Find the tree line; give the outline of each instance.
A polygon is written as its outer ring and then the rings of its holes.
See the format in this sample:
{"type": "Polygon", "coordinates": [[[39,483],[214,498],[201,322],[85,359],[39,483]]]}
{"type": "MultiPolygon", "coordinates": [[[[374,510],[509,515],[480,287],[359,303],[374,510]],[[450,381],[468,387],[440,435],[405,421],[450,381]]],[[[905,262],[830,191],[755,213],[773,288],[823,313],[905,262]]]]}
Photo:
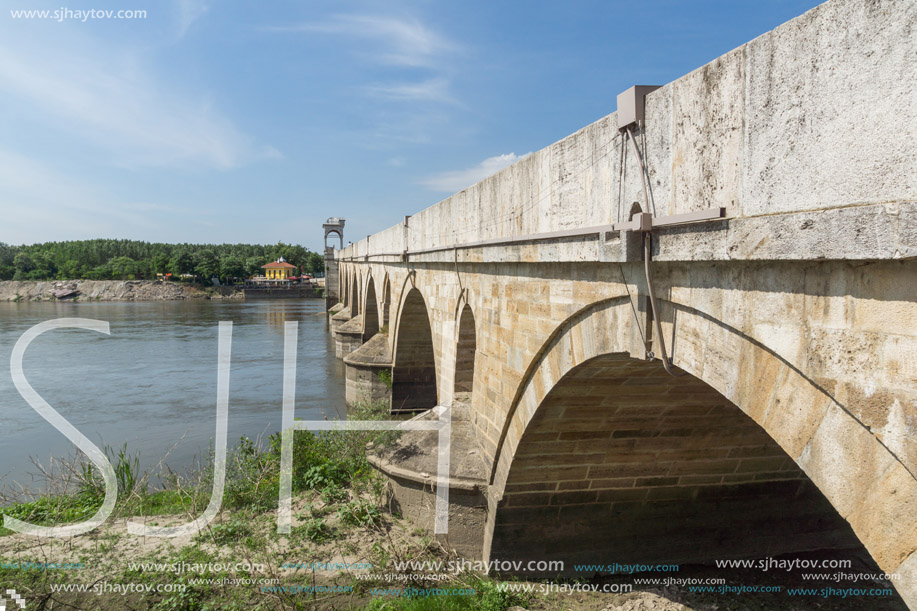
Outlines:
{"type": "Polygon", "coordinates": [[[170,273],[175,277],[190,274],[205,280],[216,277],[224,281],[234,278],[242,278],[262,274],[261,266],[281,257],[306,273],[314,274],[323,271],[323,256],[301,246],[281,243],[274,245],[236,244],[168,244],[129,240],[95,239],[91,240],[54,242],[16,246],[0,242],[0,280],[23,280],[78,279],[110,280],[155,279],[157,275],[170,273]]]}

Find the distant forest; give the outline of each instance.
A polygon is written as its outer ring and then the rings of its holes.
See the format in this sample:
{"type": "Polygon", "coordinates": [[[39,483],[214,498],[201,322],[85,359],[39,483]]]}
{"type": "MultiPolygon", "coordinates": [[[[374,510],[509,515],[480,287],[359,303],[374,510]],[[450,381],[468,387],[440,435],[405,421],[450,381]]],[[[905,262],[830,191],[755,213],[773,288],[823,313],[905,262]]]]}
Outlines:
{"type": "Polygon", "coordinates": [[[167,244],[128,240],[96,239],[92,240],[54,242],[17,246],[0,243],[0,280],[94,279],[107,280],[155,279],[157,273],[178,275],[191,274],[207,280],[216,276],[223,280],[261,274],[261,266],[281,257],[310,274],[323,271],[323,256],[301,246],[279,243],[275,245],[231,244],[167,244]]]}

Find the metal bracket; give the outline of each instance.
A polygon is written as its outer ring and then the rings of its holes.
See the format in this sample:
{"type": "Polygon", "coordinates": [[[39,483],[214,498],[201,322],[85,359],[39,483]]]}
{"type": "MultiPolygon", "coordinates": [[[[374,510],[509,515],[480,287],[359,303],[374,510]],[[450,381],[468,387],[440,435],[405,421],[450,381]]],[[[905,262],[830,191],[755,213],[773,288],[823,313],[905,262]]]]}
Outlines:
{"type": "Polygon", "coordinates": [[[638,85],[630,88],[617,96],[617,114],[618,128],[623,129],[630,125],[641,123],[645,120],[645,96],[649,93],[659,88],[659,86],[642,86],[638,85]]]}
{"type": "Polygon", "coordinates": [[[646,212],[636,214],[629,222],[616,223],[612,225],[612,231],[629,231],[646,232],[658,227],[725,218],[727,210],[723,207],[719,207],[681,214],[658,217],[646,212]]]}

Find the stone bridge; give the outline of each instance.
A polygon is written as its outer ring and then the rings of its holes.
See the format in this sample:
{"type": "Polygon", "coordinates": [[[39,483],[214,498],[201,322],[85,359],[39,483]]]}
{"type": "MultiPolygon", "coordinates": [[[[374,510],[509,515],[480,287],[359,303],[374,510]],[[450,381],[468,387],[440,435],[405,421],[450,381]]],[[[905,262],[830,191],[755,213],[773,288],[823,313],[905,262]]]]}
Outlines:
{"type": "MultiPolygon", "coordinates": [[[[573,562],[687,562],[863,545],[883,571],[902,575],[895,585],[910,607],[917,608],[917,83],[917,4],[909,1],[830,1],[663,87],[634,90],[619,99],[618,111],[392,227],[334,253],[340,302],[329,311],[338,354],[346,362],[348,400],[369,396],[391,402],[392,411],[423,412],[437,405],[452,406],[454,420],[449,541],[460,553],[487,560],[543,559],[573,562]]],[[[432,525],[429,459],[437,436],[419,432],[403,436],[398,451],[373,454],[372,461],[393,479],[396,499],[408,515],[432,525]]]]}

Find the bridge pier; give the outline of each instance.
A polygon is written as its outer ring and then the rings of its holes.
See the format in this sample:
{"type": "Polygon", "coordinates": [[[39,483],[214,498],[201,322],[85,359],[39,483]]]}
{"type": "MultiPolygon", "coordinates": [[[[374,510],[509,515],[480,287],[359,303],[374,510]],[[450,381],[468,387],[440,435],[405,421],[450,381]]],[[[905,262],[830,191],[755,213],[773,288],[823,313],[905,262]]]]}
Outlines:
{"type": "MultiPolygon", "coordinates": [[[[456,402],[451,406],[451,454],[449,478],[449,519],[448,534],[436,536],[446,549],[453,550],[464,558],[478,559],[482,558],[488,513],[486,494],[487,486],[487,469],[475,442],[467,404],[456,402]]],[[[436,478],[439,457],[438,434],[428,431],[406,431],[393,446],[371,448],[367,454],[368,461],[390,480],[393,509],[418,526],[433,533],[435,520],[436,494],[436,478]]],[[[439,419],[431,411],[416,415],[413,420],[439,419]]]]}
{"type": "Polygon", "coordinates": [[[329,311],[329,320],[331,332],[334,333],[341,326],[351,319],[350,309],[343,304],[338,304],[329,311]]]}
{"type": "Polygon", "coordinates": [[[363,315],[357,315],[342,323],[333,331],[335,340],[335,353],[337,358],[342,359],[361,346],[363,342],[363,315]]]}
{"type": "Polygon", "coordinates": [[[338,301],[327,309],[327,317],[330,326],[332,317],[337,314],[341,312],[345,307],[343,302],[338,301]]]}
{"type": "Polygon", "coordinates": [[[380,333],[375,335],[362,345],[344,357],[346,385],[345,398],[346,402],[350,404],[367,399],[374,402],[380,401],[390,405],[392,394],[392,359],[389,347],[387,334],[380,333]]]}

